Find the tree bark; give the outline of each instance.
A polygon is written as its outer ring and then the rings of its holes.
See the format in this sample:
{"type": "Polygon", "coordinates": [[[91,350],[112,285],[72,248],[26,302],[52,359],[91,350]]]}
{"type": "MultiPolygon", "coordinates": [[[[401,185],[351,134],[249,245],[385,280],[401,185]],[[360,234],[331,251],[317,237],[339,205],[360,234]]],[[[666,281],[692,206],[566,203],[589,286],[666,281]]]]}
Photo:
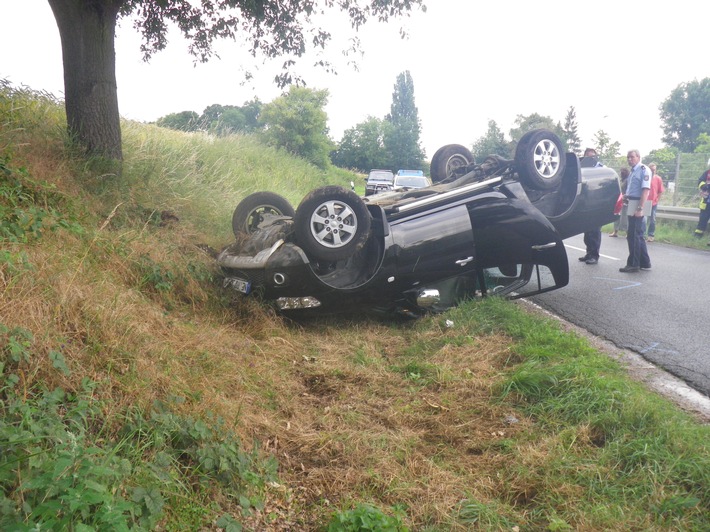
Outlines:
{"type": "Polygon", "coordinates": [[[122,148],[115,68],[115,29],[121,0],[48,0],[57,23],[62,45],[67,126],[70,136],[84,148],[88,154],[116,160],[122,160],[122,148]]]}

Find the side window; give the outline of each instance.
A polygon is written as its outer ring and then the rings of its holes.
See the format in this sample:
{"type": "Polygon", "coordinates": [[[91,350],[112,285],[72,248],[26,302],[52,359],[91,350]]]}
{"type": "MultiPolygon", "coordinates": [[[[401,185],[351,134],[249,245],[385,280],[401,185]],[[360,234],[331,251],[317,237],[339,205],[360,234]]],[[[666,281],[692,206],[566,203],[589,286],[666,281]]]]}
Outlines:
{"type": "Polygon", "coordinates": [[[488,295],[506,295],[514,299],[528,296],[552,290],[561,286],[549,267],[543,264],[518,264],[501,267],[487,268],[482,271],[482,278],[488,295]]]}

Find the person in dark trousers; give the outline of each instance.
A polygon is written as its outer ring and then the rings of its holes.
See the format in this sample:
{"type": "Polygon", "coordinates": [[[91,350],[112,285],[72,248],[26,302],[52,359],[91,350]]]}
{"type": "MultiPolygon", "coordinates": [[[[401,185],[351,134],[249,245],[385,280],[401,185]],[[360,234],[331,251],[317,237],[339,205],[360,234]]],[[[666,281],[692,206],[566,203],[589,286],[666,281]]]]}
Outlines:
{"type": "Polygon", "coordinates": [[[626,201],[634,200],[635,209],[630,203],[627,213],[628,223],[627,240],[629,255],[626,265],[618,270],[621,272],[626,273],[638,272],[640,270],[651,270],[651,264],[644,236],[645,225],[643,212],[645,203],[648,199],[652,177],[650,169],[641,163],[640,151],[636,150],[630,150],[627,155],[628,164],[631,168],[625,197],[626,201]]]}
{"type": "MultiPolygon", "coordinates": [[[[597,264],[599,259],[602,236],[601,226],[584,233],[584,243],[586,247],[586,252],[584,256],[578,258],[578,260],[589,265],[597,264]]],[[[596,150],[592,148],[586,148],[582,160],[582,166],[587,167],[600,167],[604,165],[598,161],[598,156],[596,150]]]]}
{"type": "MultiPolygon", "coordinates": [[[[702,237],[707,227],[708,222],[710,219],[710,169],[707,169],[700,177],[698,181],[698,190],[701,197],[699,207],[700,208],[699,221],[695,230],[694,235],[698,238],[702,237]]],[[[710,166],[710,160],[708,160],[708,166],[710,166]]]]}

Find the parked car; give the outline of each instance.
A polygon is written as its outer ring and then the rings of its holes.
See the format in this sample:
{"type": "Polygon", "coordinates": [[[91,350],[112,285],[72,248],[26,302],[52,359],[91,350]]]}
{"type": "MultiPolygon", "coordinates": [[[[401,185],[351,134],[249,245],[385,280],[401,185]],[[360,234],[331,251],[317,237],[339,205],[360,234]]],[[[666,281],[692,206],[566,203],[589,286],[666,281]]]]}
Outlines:
{"type": "Polygon", "coordinates": [[[393,190],[398,191],[402,191],[405,189],[412,189],[423,188],[431,185],[431,183],[421,170],[404,170],[400,169],[394,177],[393,190]]]}
{"type": "Polygon", "coordinates": [[[417,176],[424,176],[424,174],[422,170],[417,170],[399,169],[395,177],[417,176]]]}
{"type": "Polygon", "coordinates": [[[221,252],[217,260],[224,274],[225,285],[247,296],[257,296],[274,303],[285,314],[329,313],[364,309],[413,316],[454,306],[462,299],[496,294],[514,299],[564,287],[569,279],[568,261],[562,239],[614,221],[613,209],[620,191],[617,173],[609,167],[583,168],[575,154],[563,152],[561,140],[551,131],[535,130],[524,135],[518,143],[513,161],[492,155],[477,165],[465,146],[445,145],[433,167],[432,186],[411,190],[386,192],[361,198],[351,190],[337,186],[325,186],[308,193],[295,211],[284,198],[271,192],[259,192],[247,197],[237,206],[232,220],[236,241],[221,252]]]}
{"type": "Polygon", "coordinates": [[[366,180],[366,185],[365,194],[366,196],[392,190],[394,185],[394,175],[392,171],[380,169],[374,169],[369,172],[369,174],[366,180]]]}

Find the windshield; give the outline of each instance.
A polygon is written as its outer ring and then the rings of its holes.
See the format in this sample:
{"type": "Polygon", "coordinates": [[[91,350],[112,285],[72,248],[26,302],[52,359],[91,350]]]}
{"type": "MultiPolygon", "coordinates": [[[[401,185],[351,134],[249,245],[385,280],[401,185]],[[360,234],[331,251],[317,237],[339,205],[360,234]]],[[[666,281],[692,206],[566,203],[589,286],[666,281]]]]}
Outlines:
{"type": "Polygon", "coordinates": [[[395,185],[400,187],[421,188],[428,186],[427,179],[423,176],[398,176],[395,181],[395,185]]]}
{"type": "Polygon", "coordinates": [[[368,181],[372,182],[373,181],[381,181],[392,182],[393,178],[392,172],[383,171],[381,172],[372,172],[369,174],[368,181]]]}

